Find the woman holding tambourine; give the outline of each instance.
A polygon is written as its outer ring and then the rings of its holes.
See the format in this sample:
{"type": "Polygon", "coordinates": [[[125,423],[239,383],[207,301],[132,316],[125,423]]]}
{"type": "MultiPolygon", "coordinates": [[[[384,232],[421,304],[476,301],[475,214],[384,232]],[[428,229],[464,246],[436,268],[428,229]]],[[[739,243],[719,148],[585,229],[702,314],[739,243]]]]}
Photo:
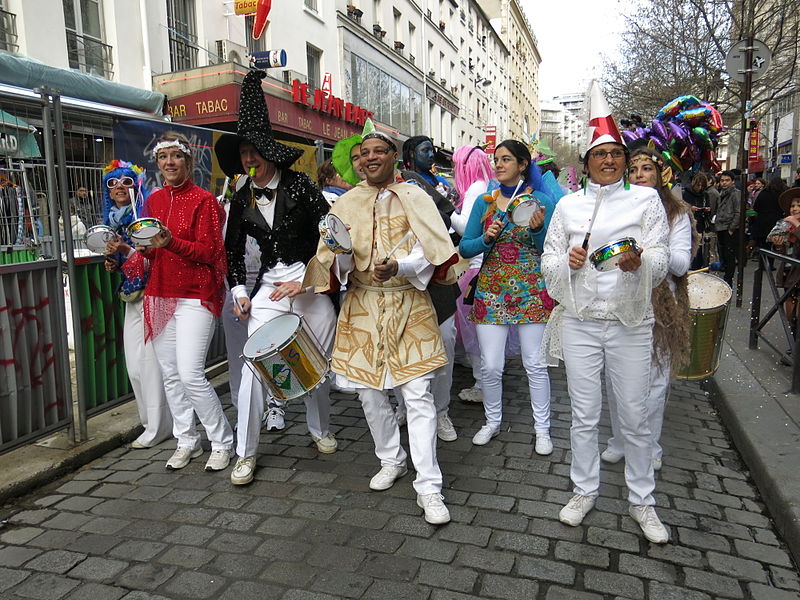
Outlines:
{"type": "Polygon", "coordinates": [[[536,437],[536,453],[543,455],[551,454],[553,448],[549,435],[549,414],[550,381],[547,366],[540,360],[540,348],[543,332],[553,304],[546,290],[540,270],[540,255],[555,202],[543,191],[542,177],[525,144],[514,140],[505,140],[495,150],[495,174],[501,188],[476,200],[459,248],[465,259],[484,253],[483,265],[475,280],[474,303],[469,318],[476,326],[481,355],[481,373],[486,423],[473,437],[473,445],[485,445],[499,433],[502,419],[502,375],[504,367],[506,339],[512,324],[518,328],[523,364],[527,374],[533,412],[536,437]]]}
{"type": "Polygon", "coordinates": [[[195,412],[206,431],[212,451],[205,468],[208,472],[227,468],[233,445],[233,432],[223,412],[219,398],[205,375],[205,357],[213,334],[215,318],[220,316],[224,299],[224,281],[228,269],[222,235],[224,212],[213,195],[191,182],[194,162],[190,144],[183,135],[169,131],[160,137],[153,150],[157,165],[164,181],[164,187],[150,195],[148,202],[148,217],[157,220],[162,231],[148,240],[149,246],[138,245],[137,250],[144,252],[151,265],[151,274],[145,290],[144,309],[146,343],[152,343],[163,373],[167,400],[173,419],[173,434],[177,439],[177,449],[165,465],[168,470],[181,469],[203,452],[195,425],[195,412]]]}

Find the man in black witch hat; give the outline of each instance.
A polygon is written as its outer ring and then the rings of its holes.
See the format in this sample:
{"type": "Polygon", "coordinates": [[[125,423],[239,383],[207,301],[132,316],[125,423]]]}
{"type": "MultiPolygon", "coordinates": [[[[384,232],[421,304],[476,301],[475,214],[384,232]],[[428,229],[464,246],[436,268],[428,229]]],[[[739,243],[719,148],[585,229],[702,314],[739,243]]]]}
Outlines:
{"type": "MultiPolygon", "coordinates": [[[[328,296],[307,293],[301,286],[306,263],[314,255],[319,237],[318,223],[330,208],[320,191],[305,174],[289,169],[303,151],[278,142],[274,139],[261,83],[264,71],[250,71],[243,80],[237,134],[224,134],[216,143],[215,152],[222,170],[230,177],[240,173],[231,203],[225,242],[229,267],[228,280],[234,300],[234,314],[248,321],[248,335],[252,335],[263,323],[279,315],[291,312],[301,315],[327,353],[331,349],[335,328],[335,311],[328,296]],[[253,290],[246,290],[245,245],[248,234],[257,241],[261,252],[261,268],[253,290]]],[[[237,459],[230,481],[237,486],[253,480],[263,407],[263,391],[248,366],[244,364],[238,398],[237,459]]],[[[321,453],[334,453],[337,448],[336,438],[329,431],[330,402],[328,380],[304,397],[309,433],[321,453]]],[[[270,399],[271,410],[283,412],[274,399],[270,399]]]]}

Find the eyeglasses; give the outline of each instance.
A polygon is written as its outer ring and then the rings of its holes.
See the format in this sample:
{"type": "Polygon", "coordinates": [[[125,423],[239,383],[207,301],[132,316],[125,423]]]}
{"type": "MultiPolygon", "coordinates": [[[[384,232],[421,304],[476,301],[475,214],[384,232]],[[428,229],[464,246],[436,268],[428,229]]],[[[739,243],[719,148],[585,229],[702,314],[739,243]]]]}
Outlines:
{"type": "Polygon", "coordinates": [[[614,159],[619,159],[625,157],[625,152],[620,149],[614,149],[609,151],[603,150],[594,150],[589,153],[590,157],[596,160],[603,160],[610,155],[614,159]]]}
{"type": "Polygon", "coordinates": [[[133,187],[134,183],[133,178],[127,176],[120,178],[109,178],[106,182],[107,187],[110,189],[121,185],[125,187],[133,187]]]}

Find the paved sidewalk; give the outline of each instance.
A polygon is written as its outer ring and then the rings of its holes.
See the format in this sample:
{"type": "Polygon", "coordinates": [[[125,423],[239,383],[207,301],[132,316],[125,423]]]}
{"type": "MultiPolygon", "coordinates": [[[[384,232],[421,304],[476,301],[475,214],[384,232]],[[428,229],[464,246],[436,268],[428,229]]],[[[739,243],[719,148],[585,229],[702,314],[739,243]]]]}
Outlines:
{"type": "MultiPolygon", "coordinates": [[[[438,444],[453,523],[438,528],[425,524],[415,503],[411,472],[387,492],[369,492],[368,481],[379,465],[356,397],[336,394],[332,419],[341,450],[331,456],[318,455],[306,433],[301,414],[287,410],[287,430],[262,435],[256,482],[238,489],[228,484],[229,471],[205,474],[201,458],[180,472],[166,472],[163,465],[175,446],[170,442],[150,451],[118,447],[76,472],[5,505],[0,516],[7,520],[0,529],[0,598],[80,598],[103,599],[188,598],[316,600],[335,598],[414,598],[438,600],[466,598],[696,600],[716,598],[800,599],[800,576],[776,531],[763,501],[708,397],[696,384],[676,384],[667,411],[663,439],[665,455],[657,486],[658,513],[669,526],[672,542],[662,547],[647,543],[627,513],[622,464],[603,466],[601,498],[582,526],[574,529],[557,522],[557,512],[569,498],[569,408],[563,369],[552,369],[554,454],[545,458],[533,454],[530,408],[519,362],[512,360],[506,379],[506,408],[503,432],[485,447],[473,447],[470,438],[483,422],[482,407],[454,401],[450,412],[460,436],[457,442],[438,444]]],[[[472,384],[467,370],[457,366],[454,391],[472,384]]],[[[601,440],[609,434],[604,420],[601,440]]]]}

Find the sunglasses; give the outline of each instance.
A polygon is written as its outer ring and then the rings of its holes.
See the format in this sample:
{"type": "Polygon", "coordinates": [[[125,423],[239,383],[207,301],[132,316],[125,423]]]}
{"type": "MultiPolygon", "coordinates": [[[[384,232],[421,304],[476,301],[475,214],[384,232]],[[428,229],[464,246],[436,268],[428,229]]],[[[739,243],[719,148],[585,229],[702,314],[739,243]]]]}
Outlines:
{"type": "Polygon", "coordinates": [[[107,187],[110,189],[121,185],[125,187],[133,187],[134,183],[133,178],[127,176],[120,178],[109,178],[106,182],[107,187]]]}

